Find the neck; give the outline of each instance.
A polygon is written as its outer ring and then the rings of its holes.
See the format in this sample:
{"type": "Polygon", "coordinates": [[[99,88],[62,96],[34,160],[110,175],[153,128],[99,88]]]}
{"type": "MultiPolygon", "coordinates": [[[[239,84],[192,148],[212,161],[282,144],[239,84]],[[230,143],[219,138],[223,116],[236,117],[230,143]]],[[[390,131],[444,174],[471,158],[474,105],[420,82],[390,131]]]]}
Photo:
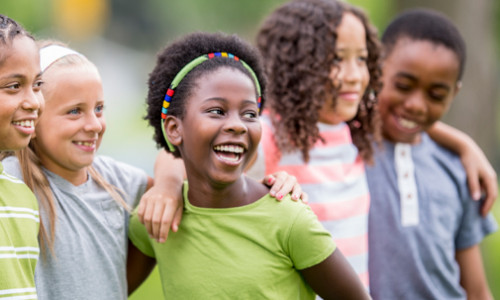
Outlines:
{"type": "Polygon", "coordinates": [[[249,204],[255,201],[251,195],[249,187],[249,179],[242,175],[237,181],[229,184],[223,184],[205,181],[200,181],[188,177],[189,187],[188,194],[188,198],[190,203],[195,206],[209,208],[226,208],[242,206],[249,204]]]}

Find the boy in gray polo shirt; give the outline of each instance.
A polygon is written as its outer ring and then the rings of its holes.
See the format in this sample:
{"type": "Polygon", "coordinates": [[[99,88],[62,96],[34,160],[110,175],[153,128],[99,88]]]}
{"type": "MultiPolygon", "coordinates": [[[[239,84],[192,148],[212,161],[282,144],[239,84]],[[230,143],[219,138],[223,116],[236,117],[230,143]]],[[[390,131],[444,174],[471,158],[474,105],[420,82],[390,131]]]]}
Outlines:
{"type": "Polygon", "coordinates": [[[484,236],[496,230],[497,226],[491,215],[483,219],[479,213],[480,203],[471,199],[467,188],[466,177],[459,157],[433,142],[425,132],[433,124],[445,113],[460,88],[465,58],[465,43],[455,26],[445,17],[439,13],[426,10],[412,10],[398,16],[387,28],[382,38],[386,53],[383,69],[383,88],[379,95],[380,111],[383,123],[384,148],[376,153],[374,166],[367,168],[367,178],[372,199],[369,216],[369,259],[370,287],[373,299],[463,299],[476,295],[484,299],[491,296],[484,273],[479,245],[484,236]]]}

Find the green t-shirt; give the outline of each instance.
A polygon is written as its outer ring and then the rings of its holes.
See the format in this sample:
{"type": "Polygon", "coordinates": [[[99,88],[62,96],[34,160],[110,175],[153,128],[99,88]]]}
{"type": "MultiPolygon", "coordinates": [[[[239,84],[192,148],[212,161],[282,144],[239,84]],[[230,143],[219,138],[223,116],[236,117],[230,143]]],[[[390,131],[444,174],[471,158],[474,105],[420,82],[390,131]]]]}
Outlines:
{"type": "Polygon", "coordinates": [[[185,211],[178,232],[171,232],[166,242],[162,244],[150,239],[145,228],[139,221],[135,212],[132,218],[129,229],[129,237],[138,249],[147,255],[156,258],[160,272],[164,295],[169,299],[314,299],[315,295],[309,285],[305,283],[298,271],[318,264],[332,254],[336,247],[329,233],[324,229],[308,206],[300,202],[295,202],[287,198],[279,202],[267,195],[252,204],[240,207],[220,209],[203,208],[192,206],[187,199],[187,184],[184,190],[185,211]]]}
{"type": "Polygon", "coordinates": [[[3,166],[0,162],[0,297],[6,297],[10,299],[37,299],[34,278],[34,273],[39,254],[38,236],[39,222],[38,204],[34,195],[28,187],[20,180],[4,172],[3,166]]]}

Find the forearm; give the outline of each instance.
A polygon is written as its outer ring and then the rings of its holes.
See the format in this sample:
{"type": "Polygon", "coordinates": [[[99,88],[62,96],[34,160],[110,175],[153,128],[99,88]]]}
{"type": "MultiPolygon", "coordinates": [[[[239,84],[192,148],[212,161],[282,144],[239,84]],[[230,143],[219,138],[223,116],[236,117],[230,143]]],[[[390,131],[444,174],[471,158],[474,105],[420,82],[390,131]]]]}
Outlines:
{"type": "Polygon", "coordinates": [[[156,263],[155,259],[152,258],[145,255],[139,250],[129,241],[128,253],[127,262],[127,273],[128,293],[129,295],[139,287],[146,279],[149,275],[153,269],[156,263]]]}

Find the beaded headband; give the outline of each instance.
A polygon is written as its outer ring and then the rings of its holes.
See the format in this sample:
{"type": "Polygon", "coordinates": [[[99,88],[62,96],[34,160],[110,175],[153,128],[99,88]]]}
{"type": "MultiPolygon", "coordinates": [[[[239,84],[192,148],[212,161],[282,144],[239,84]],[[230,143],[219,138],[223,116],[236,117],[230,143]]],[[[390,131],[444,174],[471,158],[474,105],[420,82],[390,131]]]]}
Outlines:
{"type": "Polygon", "coordinates": [[[59,59],[65,56],[70,55],[76,55],[83,56],[83,55],[73,50],[63,46],[53,44],[45,47],[41,48],[39,52],[40,54],[40,63],[42,72],[46,70],[49,66],[59,59]]]}
{"type": "Polygon", "coordinates": [[[205,54],[198,57],[194,59],[183,67],[176,75],[172,81],[165,95],[162,107],[161,118],[161,127],[164,138],[170,151],[174,153],[175,149],[174,146],[170,143],[168,139],[164,128],[164,124],[167,116],[168,107],[170,106],[171,99],[174,95],[175,89],[184,77],[192,70],[197,66],[206,61],[215,57],[226,57],[241,62],[244,67],[248,70],[252,77],[254,81],[257,90],[258,96],[257,103],[259,111],[261,107],[261,90],[259,82],[257,77],[255,73],[251,68],[251,67],[238,57],[226,52],[215,52],[213,53],[205,54]]]}

